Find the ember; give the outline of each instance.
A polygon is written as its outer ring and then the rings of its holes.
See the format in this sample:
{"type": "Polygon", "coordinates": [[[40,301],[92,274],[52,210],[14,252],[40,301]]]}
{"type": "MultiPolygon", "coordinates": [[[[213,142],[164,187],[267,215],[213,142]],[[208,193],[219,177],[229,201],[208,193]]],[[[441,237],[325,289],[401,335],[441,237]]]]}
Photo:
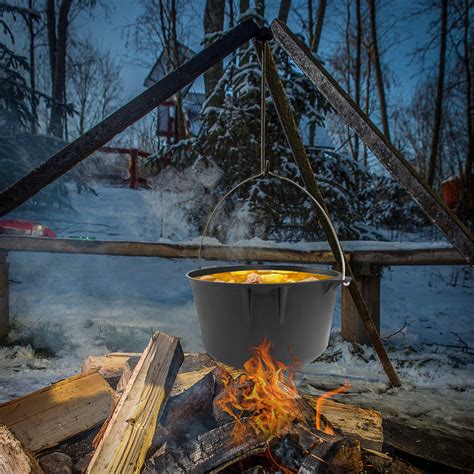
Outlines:
{"type": "MultiPolygon", "coordinates": [[[[263,436],[267,439],[277,435],[297,421],[303,422],[305,417],[299,403],[300,397],[296,385],[295,377],[302,364],[296,359],[290,367],[272,358],[270,350],[272,344],[265,338],[262,343],[254,349],[253,355],[244,365],[244,373],[234,380],[230,377],[225,377],[223,381],[225,389],[222,396],[217,402],[221,409],[230,415],[235,421],[233,433],[234,439],[241,439],[251,430],[257,436],[263,436]],[[246,423],[241,423],[242,417],[246,417],[246,423]]],[[[316,429],[333,435],[335,431],[329,426],[322,426],[320,412],[325,400],[350,388],[347,382],[343,386],[323,395],[316,401],[316,429]]]]}

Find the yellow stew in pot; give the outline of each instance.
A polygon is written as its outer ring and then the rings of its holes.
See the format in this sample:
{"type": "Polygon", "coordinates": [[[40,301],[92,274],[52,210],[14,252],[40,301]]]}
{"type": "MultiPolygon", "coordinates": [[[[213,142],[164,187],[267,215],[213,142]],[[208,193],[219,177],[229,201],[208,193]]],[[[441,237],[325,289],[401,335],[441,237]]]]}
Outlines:
{"type": "Polygon", "coordinates": [[[206,275],[198,277],[196,279],[213,282],[230,283],[272,284],[287,283],[306,282],[330,279],[332,277],[327,275],[305,272],[282,270],[253,270],[244,270],[225,272],[206,275]]]}

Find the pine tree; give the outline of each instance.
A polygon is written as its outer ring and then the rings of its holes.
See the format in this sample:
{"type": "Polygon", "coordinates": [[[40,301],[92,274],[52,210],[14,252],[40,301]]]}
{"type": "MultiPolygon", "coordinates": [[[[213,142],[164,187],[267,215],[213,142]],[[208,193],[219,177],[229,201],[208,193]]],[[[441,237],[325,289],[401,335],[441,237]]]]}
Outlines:
{"type": "MultiPolygon", "coordinates": [[[[214,90],[214,94],[225,98],[221,106],[215,106],[211,94],[206,101],[201,112],[202,128],[197,137],[162,150],[154,158],[156,164],[164,155],[172,156],[177,146],[181,149],[181,153],[175,153],[182,158],[175,166],[195,166],[197,172],[211,166],[217,166],[222,172],[219,182],[195,207],[192,218],[201,233],[209,214],[219,198],[245,178],[258,174],[260,170],[260,127],[261,71],[254,47],[250,44],[246,51],[239,52],[240,61],[232,60],[227,64],[223,75],[214,90]]],[[[313,203],[296,188],[273,178],[269,177],[250,182],[226,200],[209,233],[223,241],[257,237],[279,241],[316,240],[324,238],[313,203]]],[[[372,235],[368,226],[364,225],[364,204],[357,196],[361,183],[368,182],[369,176],[366,170],[351,158],[313,145],[307,151],[341,238],[360,239],[372,235]]],[[[275,48],[273,52],[288,97],[300,129],[304,130],[311,124],[322,127],[330,107],[322,95],[316,91],[308,79],[292,66],[285,52],[275,48]],[[310,93],[315,94],[314,107],[308,99],[310,93]]],[[[274,173],[301,182],[296,164],[289,149],[271,99],[267,93],[266,108],[266,156],[274,173]]],[[[257,16],[250,9],[247,14],[257,16]]]]}

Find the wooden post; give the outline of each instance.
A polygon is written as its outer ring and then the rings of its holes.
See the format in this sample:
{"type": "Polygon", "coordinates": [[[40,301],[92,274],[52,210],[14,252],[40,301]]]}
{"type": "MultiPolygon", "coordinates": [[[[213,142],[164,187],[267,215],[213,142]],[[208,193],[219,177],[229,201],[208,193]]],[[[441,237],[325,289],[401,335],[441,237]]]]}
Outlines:
{"type": "Polygon", "coordinates": [[[9,315],[9,290],[8,273],[7,252],[0,251],[0,340],[7,337],[9,333],[10,326],[9,315]]]}
{"type": "MultiPolygon", "coordinates": [[[[352,265],[353,270],[360,287],[364,299],[367,305],[371,317],[379,333],[380,333],[380,311],[381,267],[367,263],[352,265]]],[[[341,333],[344,340],[369,345],[371,341],[347,286],[342,288],[341,311],[341,333]]]]}
{"type": "Polygon", "coordinates": [[[129,168],[129,187],[132,189],[137,189],[138,187],[138,150],[134,149],[132,149],[131,151],[130,149],[129,168]]]}

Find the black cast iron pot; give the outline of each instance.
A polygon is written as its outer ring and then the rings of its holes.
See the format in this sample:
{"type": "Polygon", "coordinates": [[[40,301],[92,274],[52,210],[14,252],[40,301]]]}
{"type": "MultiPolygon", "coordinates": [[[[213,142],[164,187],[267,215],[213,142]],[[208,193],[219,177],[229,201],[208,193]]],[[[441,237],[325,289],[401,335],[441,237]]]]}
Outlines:
{"type": "Polygon", "coordinates": [[[260,344],[265,337],[271,341],[271,353],[274,358],[288,364],[294,361],[295,357],[304,363],[312,361],[321,355],[328,344],[334,309],[337,289],[343,282],[343,276],[339,272],[313,266],[279,265],[245,265],[235,266],[210,267],[192,271],[187,274],[191,282],[203,341],[206,351],[214,358],[233,367],[242,367],[244,363],[251,355],[251,350],[260,344]],[[315,273],[331,276],[331,279],[306,282],[267,284],[223,283],[200,280],[196,277],[222,272],[259,269],[264,271],[273,269],[315,273]]]}

